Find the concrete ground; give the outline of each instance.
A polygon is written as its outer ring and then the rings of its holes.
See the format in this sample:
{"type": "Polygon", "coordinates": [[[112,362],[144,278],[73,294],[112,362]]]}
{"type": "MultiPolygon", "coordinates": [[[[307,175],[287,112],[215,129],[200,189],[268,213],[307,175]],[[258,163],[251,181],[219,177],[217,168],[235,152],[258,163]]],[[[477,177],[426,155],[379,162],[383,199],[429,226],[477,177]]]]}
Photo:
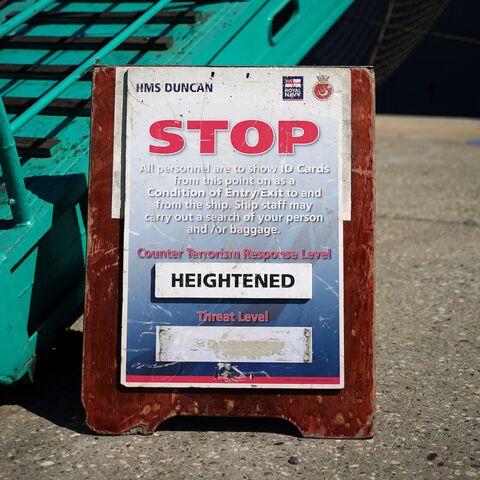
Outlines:
{"type": "Polygon", "coordinates": [[[309,479],[332,478],[474,478],[480,476],[479,380],[480,258],[480,121],[405,117],[379,117],[377,125],[377,314],[377,433],[374,439],[349,441],[303,439],[286,423],[269,420],[208,419],[178,420],[166,424],[152,436],[103,437],[93,434],[86,428],[80,399],[81,331],[69,330],[39,367],[36,384],[0,389],[0,465],[0,479],[103,478],[208,478],[247,479],[292,477],[309,479]]]}

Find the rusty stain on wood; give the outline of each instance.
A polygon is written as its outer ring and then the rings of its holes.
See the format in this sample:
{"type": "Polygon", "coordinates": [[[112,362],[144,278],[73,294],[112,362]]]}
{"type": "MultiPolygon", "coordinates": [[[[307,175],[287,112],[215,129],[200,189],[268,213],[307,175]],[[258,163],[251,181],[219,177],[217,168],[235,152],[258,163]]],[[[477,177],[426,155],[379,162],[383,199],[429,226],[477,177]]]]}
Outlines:
{"type": "Polygon", "coordinates": [[[315,437],[364,438],[372,436],[373,430],[375,384],[373,331],[374,319],[374,174],[373,157],[374,135],[374,97],[373,74],[366,68],[352,68],[352,219],[344,224],[344,326],[345,332],[355,331],[355,335],[345,335],[345,388],[341,390],[282,390],[226,390],[216,389],[179,391],[171,388],[153,389],[126,389],[119,384],[121,297],[123,221],[111,217],[115,67],[101,67],[96,70],[94,78],[93,124],[91,146],[85,320],[82,396],[89,427],[100,433],[119,434],[126,431],[153,432],[163,421],[176,415],[207,416],[262,416],[283,418],[294,424],[303,435],[315,437]]]}

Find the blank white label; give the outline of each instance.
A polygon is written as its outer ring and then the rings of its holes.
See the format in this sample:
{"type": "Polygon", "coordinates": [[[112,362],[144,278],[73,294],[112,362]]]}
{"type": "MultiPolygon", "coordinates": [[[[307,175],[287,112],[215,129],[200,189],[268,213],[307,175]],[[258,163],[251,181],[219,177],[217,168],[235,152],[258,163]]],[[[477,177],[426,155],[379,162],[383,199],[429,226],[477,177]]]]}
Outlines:
{"type": "Polygon", "coordinates": [[[198,326],[157,326],[156,357],[156,362],[252,362],[256,363],[267,362],[312,363],[312,327],[220,327],[198,326]]]}

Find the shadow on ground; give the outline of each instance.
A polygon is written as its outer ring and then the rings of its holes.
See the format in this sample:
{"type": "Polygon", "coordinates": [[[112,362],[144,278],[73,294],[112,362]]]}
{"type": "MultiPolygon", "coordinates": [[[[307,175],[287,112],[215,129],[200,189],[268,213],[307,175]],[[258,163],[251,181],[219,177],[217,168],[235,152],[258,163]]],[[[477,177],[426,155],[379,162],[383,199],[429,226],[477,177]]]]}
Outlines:
{"type": "MultiPolygon", "coordinates": [[[[61,427],[83,434],[95,434],[85,425],[85,414],[81,400],[81,373],[82,345],[83,335],[81,331],[67,330],[59,336],[54,346],[50,348],[48,352],[38,358],[36,368],[34,384],[22,382],[6,387],[0,387],[0,405],[17,405],[61,427]]],[[[294,425],[285,420],[272,418],[195,417],[179,417],[169,419],[161,424],[157,430],[165,431],[268,432],[298,437],[299,433],[294,425]]]]}
{"type": "Polygon", "coordinates": [[[59,336],[54,346],[49,349],[45,354],[38,356],[35,374],[35,381],[32,385],[23,381],[7,387],[0,387],[1,404],[18,405],[33,413],[50,421],[59,426],[67,428],[79,433],[89,433],[90,431],[85,424],[85,415],[81,401],[81,381],[82,333],[78,331],[68,330],[59,336]]]}

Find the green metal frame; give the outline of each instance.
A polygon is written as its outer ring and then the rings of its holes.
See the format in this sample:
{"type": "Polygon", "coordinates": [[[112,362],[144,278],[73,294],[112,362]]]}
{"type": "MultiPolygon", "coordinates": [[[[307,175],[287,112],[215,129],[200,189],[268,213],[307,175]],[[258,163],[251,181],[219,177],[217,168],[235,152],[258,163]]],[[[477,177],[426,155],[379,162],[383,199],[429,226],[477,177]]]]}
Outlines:
{"type": "Polygon", "coordinates": [[[33,378],[36,353],[50,344],[57,330],[72,322],[83,309],[89,129],[89,119],[84,117],[48,115],[41,112],[55,98],[90,98],[90,82],[81,77],[94,64],[233,65],[296,64],[343,13],[354,0],[244,0],[207,3],[190,1],[172,3],[168,0],[140,4],[134,0],[109,3],[102,1],[70,4],[67,0],[39,0],[16,16],[0,25],[0,36],[10,33],[21,35],[51,35],[52,25],[24,23],[42,10],[61,9],[65,11],[139,11],[143,6],[143,13],[129,25],[54,25],[56,36],[110,36],[111,40],[96,52],[3,49],[0,53],[2,63],[78,65],[73,72],[61,81],[0,78],[0,95],[5,96],[36,97],[34,104],[20,115],[7,114],[2,102],[0,109],[0,309],[0,384],[10,384],[26,375],[33,378]],[[54,136],[61,141],[52,151],[52,158],[18,158],[13,134],[40,137],[54,136]],[[118,51],[117,47],[134,33],[139,36],[170,35],[174,40],[173,48],[160,52],[118,51]],[[197,24],[160,25],[147,23],[160,10],[188,11],[201,11],[202,21],[197,24]],[[271,32],[274,18],[287,6],[291,14],[275,35],[271,32]]]}

